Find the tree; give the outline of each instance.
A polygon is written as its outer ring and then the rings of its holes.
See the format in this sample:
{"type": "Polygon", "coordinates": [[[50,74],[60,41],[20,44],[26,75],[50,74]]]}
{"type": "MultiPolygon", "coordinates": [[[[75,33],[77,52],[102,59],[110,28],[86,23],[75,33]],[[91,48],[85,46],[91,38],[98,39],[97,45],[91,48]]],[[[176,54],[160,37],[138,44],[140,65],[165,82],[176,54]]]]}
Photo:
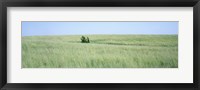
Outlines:
{"type": "Polygon", "coordinates": [[[81,42],[84,43],[86,42],[86,39],[83,35],[81,38],[81,42]]]}
{"type": "Polygon", "coordinates": [[[88,37],[86,39],[85,36],[82,36],[81,38],[81,42],[84,43],[90,43],[90,41],[88,37]]]}
{"type": "Polygon", "coordinates": [[[90,41],[88,37],[87,38],[87,43],[90,43],[90,41]]]}

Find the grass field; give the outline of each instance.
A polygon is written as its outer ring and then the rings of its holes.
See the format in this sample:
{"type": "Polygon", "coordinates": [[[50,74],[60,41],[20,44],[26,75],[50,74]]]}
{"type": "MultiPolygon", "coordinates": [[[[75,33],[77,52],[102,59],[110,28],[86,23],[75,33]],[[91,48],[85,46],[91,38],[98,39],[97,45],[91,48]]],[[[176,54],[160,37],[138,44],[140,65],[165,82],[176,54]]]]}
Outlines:
{"type": "Polygon", "coordinates": [[[22,36],[22,68],[178,68],[178,35],[87,35],[90,39],[90,43],[81,43],[80,39],[81,35],[67,35],[63,36],[22,36]]]}

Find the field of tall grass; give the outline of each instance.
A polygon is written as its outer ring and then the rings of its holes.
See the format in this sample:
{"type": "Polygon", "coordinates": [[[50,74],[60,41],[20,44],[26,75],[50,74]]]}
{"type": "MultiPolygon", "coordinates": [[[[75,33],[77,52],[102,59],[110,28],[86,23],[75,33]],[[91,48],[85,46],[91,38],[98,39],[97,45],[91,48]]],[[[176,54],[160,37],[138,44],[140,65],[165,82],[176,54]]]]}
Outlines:
{"type": "Polygon", "coordinates": [[[22,36],[22,68],[178,68],[178,35],[84,35],[90,38],[90,43],[81,43],[80,39],[81,35],[62,35],[58,36],[22,36]]]}

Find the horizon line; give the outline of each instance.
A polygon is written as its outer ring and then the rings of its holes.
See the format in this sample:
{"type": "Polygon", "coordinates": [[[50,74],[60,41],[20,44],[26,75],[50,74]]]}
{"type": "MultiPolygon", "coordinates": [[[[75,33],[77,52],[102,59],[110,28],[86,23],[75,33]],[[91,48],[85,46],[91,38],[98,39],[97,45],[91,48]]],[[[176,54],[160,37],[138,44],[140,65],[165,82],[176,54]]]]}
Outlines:
{"type": "Polygon", "coordinates": [[[22,36],[21,34],[21,37],[36,36],[79,36],[90,35],[88,36],[95,35],[179,35],[177,34],[58,34],[56,35],[32,35],[22,36]]]}

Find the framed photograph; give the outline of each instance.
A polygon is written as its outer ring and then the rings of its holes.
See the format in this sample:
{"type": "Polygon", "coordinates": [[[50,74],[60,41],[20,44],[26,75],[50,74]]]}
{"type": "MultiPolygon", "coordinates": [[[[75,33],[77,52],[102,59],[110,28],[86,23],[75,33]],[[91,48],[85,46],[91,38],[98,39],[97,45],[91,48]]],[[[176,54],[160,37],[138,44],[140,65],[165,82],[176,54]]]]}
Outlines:
{"type": "Polygon", "coordinates": [[[0,46],[1,53],[0,66],[0,85],[2,90],[31,90],[35,89],[42,90],[50,89],[55,90],[74,90],[103,89],[119,90],[117,89],[129,90],[199,90],[199,43],[199,16],[200,4],[199,0],[114,0],[116,1],[108,0],[47,0],[43,1],[39,0],[5,0],[0,2],[0,20],[1,34],[0,46]]]}

